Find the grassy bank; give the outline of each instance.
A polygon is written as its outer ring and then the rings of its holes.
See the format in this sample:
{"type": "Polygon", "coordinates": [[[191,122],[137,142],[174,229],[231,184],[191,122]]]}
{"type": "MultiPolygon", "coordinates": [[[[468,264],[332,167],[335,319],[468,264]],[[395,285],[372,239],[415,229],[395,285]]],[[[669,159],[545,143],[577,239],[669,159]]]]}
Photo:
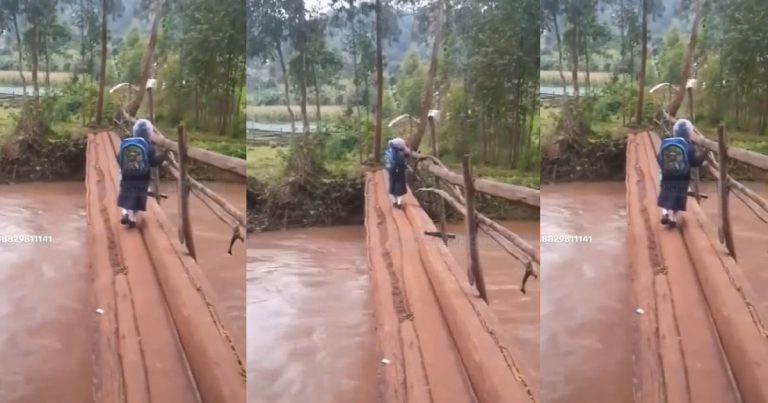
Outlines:
{"type": "MultiPolygon", "coordinates": [[[[288,147],[278,146],[274,147],[266,146],[248,146],[247,151],[248,174],[263,183],[274,184],[282,178],[285,164],[282,155],[287,152],[288,147]]],[[[473,170],[475,175],[506,183],[537,188],[539,187],[539,177],[538,172],[523,172],[517,170],[479,164],[473,164],[473,170]]],[[[359,156],[350,154],[343,159],[326,162],[326,168],[333,177],[352,177],[361,175],[364,171],[364,167],[359,162],[359,156]]],[[[455,172],[461,172],[461,162],[446,159],[445,164],[455,172]]]]}
{"type": "MultiPolygon", "coordinates": [[[[189,130],[191,145],[200,148],[235,157],[245,159],[246,157],[246,149],[243,138],[235,138],[193,130],[189,130]]],[[[69,121],[59,121],[53,122],[51,128],[58,138],[67,138],[78,139],[85,135],[87,129],[82,126],[82,122],[75,120],[69,121]]],[[[0,109],[0,141],[13,134],[20,108],[3,106],[0,109]]],[[[158,129],[171,139],[175,138],[176,128],[169,125],[160,125],[158,129]]]]}
{"type": "MultiPolygon", "coordinates": [[[[561,107],[542,107],[540,110],[540,119],[542,143],[545,144],[558,137],[557,128],[561,112],[561,107]]],[[[590,127],[593,132],[592,136],[599,139],[623,137],[626,132],[619,118],[615,117],[607,121],[590,121],[590,127]]]]}

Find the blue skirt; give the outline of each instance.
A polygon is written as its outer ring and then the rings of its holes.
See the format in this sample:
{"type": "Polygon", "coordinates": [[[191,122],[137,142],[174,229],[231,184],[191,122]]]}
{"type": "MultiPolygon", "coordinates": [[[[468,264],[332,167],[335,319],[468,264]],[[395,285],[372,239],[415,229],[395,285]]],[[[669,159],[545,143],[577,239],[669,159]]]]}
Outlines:
{"type": "Polygon", "coordinates": [[[406,177],[406,173],[404,169],[395,169],[389,172],[389,193],[396,197],[402,196],[407,193],[406,177]]]}
{"type": "Polygon", "coordinates": [[[145,178],[122,178],[120,185],[120,191],[118,197],[118,206],[127,210],[146,211],[146,207],[148,195],[148,190],[150,182],[150,177],[145,178]]]}
{"type": "Polygon", "coordinates": [[[685,176],[671,177],[662,177],[660,184],[660,189],[657,206],[670,210],[677,211],[686,211],[688,195],[688,191],[690,183],[690,175],[685,176]]]}

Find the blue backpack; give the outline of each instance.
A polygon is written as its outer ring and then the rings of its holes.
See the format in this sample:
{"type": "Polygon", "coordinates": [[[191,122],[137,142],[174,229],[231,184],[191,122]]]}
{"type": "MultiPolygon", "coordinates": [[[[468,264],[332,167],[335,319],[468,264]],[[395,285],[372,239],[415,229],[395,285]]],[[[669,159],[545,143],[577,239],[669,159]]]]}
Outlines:
{"type": "Polygon", "coordinates": [[[145,139],[138,137],[132,137],[123,140],[120,146],[118,157],[120,164],[121,174],[124,176],[144,176],[149,175],[150,170],[149,151],[149,145],[145,139]]]}
{"type": "Polygon", "coordinates": [[[390,147],[387,147],[384,153],[384,166],[386,170],[391,172],[394,167],[394,157],[395,150],[394,152],[393,147],[389,146],[390,147]]]}
{"type": "Polygon", "coordinates": [[[684,175],[690,173],[690,164],[688,157],[689,144],[685,139],[677,137],[673,137],[662,140],[659,153],[659,164],[661,168],[662,175],[667,176],[671,176],[684,175]]]}

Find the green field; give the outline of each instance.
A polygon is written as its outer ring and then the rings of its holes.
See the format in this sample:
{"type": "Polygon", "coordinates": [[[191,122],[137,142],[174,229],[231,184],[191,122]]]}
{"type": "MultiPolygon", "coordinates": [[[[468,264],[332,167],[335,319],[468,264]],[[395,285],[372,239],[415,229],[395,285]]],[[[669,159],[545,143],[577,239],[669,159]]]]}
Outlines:
{"type": "Polygon", "coordinates": [[[283,160],[280,156],[280,151],[287,149],[283,147],[254,146],[247,147],[247,171],[248,175],[256,178],[260,181],[267,183],[273,183],[281,178],[283,169],[283,160]]]}
{"type": "MultiPolygon", "coordinates": [[[[290,122],[290,116],[285,105],[247,105],[247,116],[250,121],[261,122],[290,122]]],[[[342,114],[346,107],[343,105],[321,105],[321,118],[328,119],[336,117],[342,114]]],[[[314,105],[307,104],[308,119],[311,121],[316,121],[316,109],[314,105]]],[[[291,107],[297,122],[301,122],[301,110],[299,105],[292,105],[291,107]]]]}

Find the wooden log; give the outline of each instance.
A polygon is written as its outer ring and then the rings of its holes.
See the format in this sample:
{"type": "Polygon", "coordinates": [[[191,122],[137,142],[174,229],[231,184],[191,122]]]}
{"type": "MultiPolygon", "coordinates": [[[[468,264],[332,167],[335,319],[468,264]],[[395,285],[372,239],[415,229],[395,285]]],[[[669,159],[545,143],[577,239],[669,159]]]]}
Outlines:
{"type": "Polygon", "coordinates": [[[179,188],[179,194],[181,221],[181,229],[184,241],[192,257],[196,260],[196,254],[190,217],[189,216],[189,185],[187,169],[188,164],[187,147],[187,139],[185,129],[183,125],[179,125],[177,129],[179,145],[179,169],[180,173],[179,188]]]}
{"type": "MultiPolygon", "coordinates": [[[[244,227],[246,226],[246,218],[244,214],[216,193],[193,178],[188,177],[188,182],[192,190],[204,195],[229,215],[240,225],[244,227]]],[[[169,170],[173,176],[178,178],[178,164],[172,158],[169,162],[169,170]]]]}
{"type": "Polygon", "coordinates": [[[482,299],[488,303],[488,298],[483,275],[479,260],[479,253],[477,243],[477,231],[478,227],[477,223],[476,212],[474,206],[474,188],[471,168],[470,155],[464,155],[463,162],[464,186],[467,212],[466,219],[468,246],[468,273],[470,280],[470,284],[473,284],[473,280],[476,281],[478,290],[482,299]]]}
{"type": "MultiPolygon", "coordinates": [[[[500,225],[481,213],[477,213],[477,220],[481,228],[484,226],[500,234],[515,246],[521,250],[537,263],[540,263],[540,256],[539,249],[533,247],[520,237],[507,228],[500,225]]],[[[466,217],[466,206],[460,202],[443,190],[430,188],[423,188],[418,191],[429,191],[438,193],[457,211],[466,217]]]]}
{"type": "Polygon", "coordinates": [[[735,249],[729,211],[729,187],[727,169],[727,165],[728,157],[725,131],[721,124],[718,128],[718,136],[720,163],[720,176],[718,181],[720,191],[721,227],[726,246],[731,256],[736,259],[735,249]]]}
{"type": "MultiPolygon", "coordinates": [[[[764,170],[768,171],[768,156],[755,152],[733,147],[727,148],[727,157],[748,165],[764,170]]],[[[715,152],[719,152],[719,147],[718,142],[706,138],[698,129],[694,129],[694,133],[691,137],[692,142],[708,150],[715,152]]],[[[664,113],[665,120],[671,123],[673,123],[677,120],[666,113],[664,113]]]]}
{"type": "MultiPolygon", "coordinates": [[[[540,191],[536,189],[508,184],[501,183],[485,179],[476,179],[474,183],[476,191],[515,202],[523,203],[535,207],[540,207],[540,191]]],[[[411,156],[417,159],[417,161],[426,164],[428,171],[455,187],[463,187],[463,180],[462,176],[451,171],[435,156],[420,154],[412,151],[411,156]]],[[[463,203],[460,197],[456,197],[463,203]]]]}
{"type": "MultiPolygon", "coordinates": [[[[243,178],[247,176],[246,160],[233,157],[194,147],[187,146],[187,153],[189,158],[226,171],[231,172],[243,178]]],[[[179,153],[179,144],[167,138],[155,128],[151,138],[152,142],[168,150],[179,153]]],[[[124,119],[132,124],[137,120],[123,112],[124,119]]]]}
{"type": "MultiPolygon", "coordinates": [[[[735,195],[741,200],[762,220],[768,223],[768,201],[767,201],[744,185],[729,176],[728,177],[729,184],[735,195]]],[[[709,171],[718,181],[720,176],[719,171],[719,165],[711,156],[710,158],[708,168],[709,171]]]]}
{"type": "MultiPolygon", "coordinates": [[[[522,186],[501,183],[486,179],[476,179],[474,182],[474,189],[478,192],[497,197],[514,202],[521,203],[540,208],[540,193],[538,190],[522,186]]],[[[443,167],[438,166],[434,164],[427,165],[427,168],[432,174],[454,185],[463,186],[463,180],[462,175],[457,174],[443,167]]]]}

